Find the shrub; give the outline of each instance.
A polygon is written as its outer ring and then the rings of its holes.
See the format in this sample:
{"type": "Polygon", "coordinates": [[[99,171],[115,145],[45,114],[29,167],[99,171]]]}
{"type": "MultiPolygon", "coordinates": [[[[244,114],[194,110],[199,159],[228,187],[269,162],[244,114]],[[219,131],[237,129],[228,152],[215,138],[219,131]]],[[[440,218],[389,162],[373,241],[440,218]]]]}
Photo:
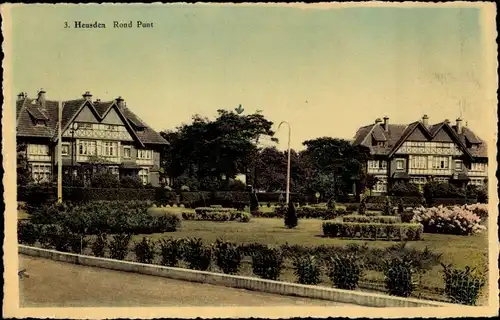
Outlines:
{"type": "Polygon", "coordinates": [[[320,283],[321,271],[320,264],[314,256],[308,255],[304,255],[295,259],[294,264],[294,273],[297,278],[297,282],[301,284],[307,284],[314,285],[320,283]]]}
{"type": "Polygon", "coordinates": [[[274,208],[272,217],[284,217],[286,215],[287,209],[284,205],[285,204],[280,204],[274,208]]]}
{"type": "Polygon", "coordinates": [[[31,215],[38,213],[40,209],[47,205],[54,203],[57,199],[55,190],[51,184],[47,183],[31,183],[26,186],[25,195],[26,198],[25,207],[26,212],[31,215]]]}
{"type": "Polygon", "coordinates": [[[420,240],[422,232],[422,225],[418,224],[396,223],[391,224],[381,223],[368,223],[346,222],[338,222],[335,221],[331,222],[325,222],[322,227],[324,236],[329,237],[359,238],[368,239],[409,241],[420,240]]]}
{"type": "Polygon", "coordinates": [[[31,222],[25,221],[19,221],[18,224],[17,228],[18,242],[22,244],[31,245],[35,244],[39,237],[39,231],[37,227],[33,224],[31,222]]]}
{"type": "Polygon", "coordinates": [[[161,263],[162,265],[172,267],[176,267],[183,254],[183,239],[162,239],[158,241],[159,249],[160,247],[161,263]]]}
{"type": "Polygon", "coordinates": [[[282,254],[280,250],[273,248],[265,247],[260,250],[256,251],[252,256],[252,269],[254,274],[264,279],[274,280],[278,280],[282,270],[283,266],[283,258],[282,254]]]}
{"type": "Polygon", "coordinates": [[[345,222],[349,222],[370,223],[375,223],[390,224],[401,223],[401,221],[400,217],[394,216],[373,216],[351,215],[347,215],[342,218],[344,223],[345,222]]]}
{"type": "Polygon", "coordinates": [[[484,187],[478,188],[477,193],[477,201],[480,203],[488,203],[488,190],[487,186],[482,186],[484,187]]]}
{"type": "Polygon", "coordinates": [[[366,212],[367,207],[366,206],[366,202],[364,198],[360,203],[359,207],[358,208],[358,212],[360,215],[364,215],[366,212]]]}
{"type": "Polygon", "coordinates": [[[188,264],[188,268],[192,269],[204,271],[208,269],[210,265],[211,261],[212,253],[211,247],[203,245],[201,238],[188,238],[185,242],[185,249],[184,256],[185,260],[188,264]]]}
{"type": "MultiPolygon", "coordinates": [[[[426,246],[424,250],[420,250],[413,248],[408,248],[406,242],[402,242],[404,243],[394,245],[385,249],[383,252],[378,253],[376,258],[379,259],[381,256],[384,261],[391,261],[397,259],[410,262],[413,269],[417,272],[422,274],[430,270],[435,266],[440,264],[441,260],[442,254],[438,254],[433,252],[426,246]]],[[[385,263],[381,266],[385,268],[385,263]]]]}
{"type": "Polygon", "coordinates": [[[119,181],[121,181],[119,183],[121,188],[129,188],[140,189],[144,188],[144,186],[142,182],[138,176],[122,176],[119,181]]]}
{"type": "Polygon", "coordinates": [[[120,234],[113,235],[109,244],[110,258],[113,259],[120,260],[124,260],[126,257],[128,253],[128,246],[130,242],[131,238],[131,234],[119,233],[120,234]]]}
{"type": "Polygon", "coordinates": [[[454,206],[450,208],[441,206],[437,207],[433,207],[426,209],[421,208],[415,211],[415,220],[423,225],[424,229],[424,232],[435,233],[439,233],[459,235],[468,235],[480,232],[486,228],[480,224],[480,218],[471,211],[467,210],[465,206],[460,207],[458,206],[454,206]]]}
{"type": "Polygon", "coordinates": [[[354,255],[350,254],[340,255],[337,254],[329,260],[331,261],[329,273],[329,277],[336,288],[350,290],[354,290],[357,286],[360,279],[362,275],[362,269],[358,261],[359,261],[358,257],[354,255]]]}
{"type": "Polygon", "coordinates": [[[241,263],[242,255],[237,245],[217,239],[216,243],[214,245],[216,261],[217,265],[224,273],[229,274],[237,274],[241,263]]]}
{"type": "Polygon", "coordinates": [[[405,297],[409,297],[413,291],[415,287],[415,282],[413,278],[413,269],[412,262],[405,260],[396,258],[389,261],[385,261],[384,269],[385,281],[385,287],[390,295],[405,297]]]}
{"type": "Polygon", "coordinates": [[[409,223],[413,221],[414,215],[414,214],[413,210],[403,210],[400,215],[401,219],[401,222],[405,223],[409,223]]]}
{"type": "Polygon", "coordinates": [[[154,261],[155,253],[155,243],[145,237],[143,237],[143,238],[140,242],[136,242],[134,246],[135,255],[138,262],[142,263],[146,263],[150,264],[154,261]]]}
{"type": "Polygon", "coordinates": [[[386,215],[388,216],[393,214],[393,211],[392,204],[389,197],[386,197],[384,205],[384,210],[383,208],[384,215],[386,215]]]}
{"type": "Polygon", "coordinates": [[[102,233],[97,235],[92,243],[91,248],[92,251],[94,256],[99,257],[104,257],[105,255],[105,251],[107,244],[107,235],[102,233]]]}
{"type": "Polygon", "coordinates": [[[334,198],[333,197],[329,199],[327,203],[327,208],[332,211],[335,211],[336,209],[336,203],[334,198]]]}
{"type": "Polygon", "coordinates": [[[251,220],[251,216],[250,214],[245,212],[241,212],[241,213],[238,218],[239,222],[241,222],[245,223],[250,221],[251,220]]]}
{"type": "Polygon", "coordinates": [[[284,222],[286,227],[289,228],[294,228],[298,225],[298,221],[297,214],[294,204],[290,201],[288,205],[288,209],[286,212],[285,220],[284,222]]]}
{"type": "Polygon", "coordinates": [[[302,219],[305,218],[318,218],[327,220],[328,219],[334,219],[337,215],[341,213],[341,209],[340,208],[336,211],[328,208],[324,206],[318,206],[310,205],[308,206],[302,206],[296,210],[297,214],[297,217],[302,219]]]}
{"type": "Polygon", "coordinates": [[[481,288],[485,285],[485,280],[483,276],[475,271],[475,269],[471,269],[467,266],[464,270],[454,268],[450,265],[446,265],[442,264],[444,270],[445,290],[445,294],[450,298],[452,302],[468,305],[475,305],[480,293],[481,288]]]}
{"type": "Polygon", "coordinates": [[[91,186],[94,188],[117,188],[119,185],[119,181],[116,175],[110,172],[106,171],[102,172],[98,172],[92,175],[91,182],[91,186]]]}
{"type": "Polygon", "coordinates": [[[477,203],[475,204],[465,205],[463,208],[467,210],[472,212],[479,217],[480,217],[481,220],[489,218],[488,217],[488,205],[483,203],[477,203]]]}
{"type": "Polygon", "coordinates": [[[395,182],[391,187],[389,191],[390,194],[394,196],[420,196],[420,191],[417,185],[416,185],[412,183],[404,182],[395,182]]]}
{"type": "Polygon", "coordinates": [[[458,188],[454,185],[449,183],[441,183],[433,181],[434,182],[429,182],[425,184],[423,193],[425,198],[428,203],[432,203],[434,198],[465,198],[465,190],[458,188]]]}

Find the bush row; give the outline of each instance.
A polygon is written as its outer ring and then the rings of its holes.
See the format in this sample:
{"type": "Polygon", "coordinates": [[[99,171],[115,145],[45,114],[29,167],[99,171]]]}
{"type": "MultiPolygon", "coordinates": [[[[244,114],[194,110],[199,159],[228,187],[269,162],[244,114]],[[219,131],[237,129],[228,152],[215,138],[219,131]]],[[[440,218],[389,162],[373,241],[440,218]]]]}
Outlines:
{"type": "Polygon", "coordinates": [[[379,240],[400,241],[412,241],[421,240],[421,236],[423,231],[423,227],[421,224],[403,223],[385,224],[387,223],[367,223],[345,222],[325,222],[322,227],[324,236],[329,237],[355,238],[379,240]]]}
{"type": "Polygon", "coordinates": [[[59,225],[67,228],[72,232],[79,234],[88,234],[111,233],[129,232],[133,234],[171,232],[176,231],[180,226],[180,218],[175,214],[169,213],[159,216],[153,216],[148,213],[148,209],[152,203],[148,201],[98,201],[81,204],[63,203],[59,204],[45,205],[35,211],[31,211],[30,222],[36,225],[41,224],[46,224],[59,225]]]}
{"type": "Polygon", "coordinates": [[[384,216],[352,215],[347,215],[342,218],[343,222],[350,222],[367,223],[371,223],[392,224],[401,223],[401,217],[397,216],[384,216]]]}
{"type": "MultiPolygon", "coordinates": [[[[116,234],[108,241],[107,234],[99,234],[91,240],[68,236],[56,227],[51,235],[47,235],[50,240],[40,242],[49,247],[54,245],[57,250],[81,253],[88,245],[95,256],[104,257],[107,251],[111,259],[125,260],[132,246],[136,260],[141,263],[156,263],[158,256],[160,265],[178,267],[180,261],[184,261],[188,268],[198,270],[208,270],[213,263],[225,274],[238,274],[244,255],[251,256],[251,265],[254,275],[265,279],[278,280],[285,265],[285,260],[291,258],[292,267],[298,283],[311,285],[320,284],[324,271],[334,287],[350,290],[356,289],[366,270],[366,253],[372,250],[365,246],[353,245],[341,248],[329,248],[329,253],[325,255],[327,247],[311,248],[296,246],[295,250],[301,249],[300,254],[290,255],[293,246],[285,245],[278,248],[256,243],[241,245],[217,239],[215,243],[207,245],[200,238],[164,239],[153,241],[145,237],[131,244],[131,234],[116,234]]],[[[417,274],[424,272],[439,263],[440,257],[427,250],[421,251],[406,248],[405,243],[382,250],[377,248],[377,260],[385,276],[385,288],[388,294],[405,297],[410,296],[415,288],[417,274]]],[[[483,276],[467,268],[463,270],[444,265],[445,294],[455,303],[474,305],[485,282],[483,276]]]]}
{"type": "MultiPolygon", "coordinates": [[[[306,205],[304,206],[300,206],[296,208],[297,217],[301,219],[307,219],[311,218],[318,219],[333,219],[336,217],[346,214],[348,212],[342,207],[338,207],[334,209],[325,206],[313,205],[306,205]]],[[[253,215],[255,216],[274,218],[279,218],[284,217],[287,208],[284,206],[278,206],[274,208],[273,212],[268,212],[264,213],[260,212],[253,215]]]]}
{"type": "Polygon", "coordinates": [[[230,221],[249,222],[251,219],[251,215],[247,212],[232,210],[223,210],[223,207],[218,210],[210,210],[208,211],[202,210],[194,212],[183,212],[181,217],[185,220],[194,220],[213,221],[217,221],[221,222],[226,221],[230,221]]]}

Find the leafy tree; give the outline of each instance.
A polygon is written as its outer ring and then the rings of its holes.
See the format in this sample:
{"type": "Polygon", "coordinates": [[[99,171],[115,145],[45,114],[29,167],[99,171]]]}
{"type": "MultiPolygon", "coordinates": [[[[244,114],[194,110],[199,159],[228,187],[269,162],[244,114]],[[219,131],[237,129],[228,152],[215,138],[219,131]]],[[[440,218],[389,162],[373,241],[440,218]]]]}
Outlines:
{"type": "Polygon", "coordinates": [[[342,194],[347,194],[351,192],[353,183],[356,183],[358,194],[366,178],[366,172],[364,164],[369,157],[369,150],[364,147],[351,145],[353,144],[346,140],[328,137],[323,137],[315,139],[304,141],[303,144],[306,148],[305,152],[309,157],[314,176],[317,184],[325,190],[316,190],[326,195],[332,192],[337,195],[342,194]]]}
{"type": "Polygon", "coordinates": [[[18,144],[17,145],[17,184],[23,186],[27,185],[28,183],[32,182],[32,178],[27,159],[27,145],[24,143],[20,143],[18,144]]]}

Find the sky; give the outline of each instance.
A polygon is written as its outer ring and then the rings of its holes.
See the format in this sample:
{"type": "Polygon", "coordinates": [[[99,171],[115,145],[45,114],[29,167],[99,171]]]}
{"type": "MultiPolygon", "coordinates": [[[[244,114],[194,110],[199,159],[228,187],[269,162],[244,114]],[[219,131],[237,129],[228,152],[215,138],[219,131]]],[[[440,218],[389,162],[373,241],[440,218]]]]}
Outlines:
{"type": "MultiPolygon", "coordinates": [[[[484,22],[485,10],[474,6],[462,7],[335,7],[242,5],[197,5],[40,5],[20,6],[11,8],[12,68],[11,95],[26,92],[33,98],[41,87],[46,91],[48,99],[76,99],[89,90],[95,98],[109,101],[121,95],[132,110],[155,130],[173,129],[183,123],[189,123],[193,114],[214,117],[217,109],[235,109],[240,103],[248,114],[259,110],[277,126],[282,121],[289,121],[292,132],[291,147],[301,149],[304,140],[325,136],[352,139],[357,129],[387,115],[392,123],[407,123],[419,120],[426,113],[433,123],[462,116],[471,128],[486,140],[496,135],[496,80],[489,71],[496,67],[496,56],[491,55],[494,39],[495,26],[484,22]],[[105,23],[106,29],[74,29],[74,21],[105,23]],[[120,29],[113,28],[113,21],[132,22],[135,28],[120,29]],[[137,21],[153,23],[153,28],[136,28],[137,21]],[[64,28],[66,21],[71,28],[64,28]]],[[[280,150],[286,148],[288,131],[284,128],[277,132],[280,150]]]]}

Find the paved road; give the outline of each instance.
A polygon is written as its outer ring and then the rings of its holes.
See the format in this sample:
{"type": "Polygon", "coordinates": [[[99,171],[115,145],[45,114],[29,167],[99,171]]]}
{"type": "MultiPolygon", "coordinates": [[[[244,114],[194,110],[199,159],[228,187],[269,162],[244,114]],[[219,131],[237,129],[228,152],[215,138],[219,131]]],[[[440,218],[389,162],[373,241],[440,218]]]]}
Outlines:
{"type": "Polygon", "coordinates": [[[328,301],[298,298],[211,285],[180,281],[171,279],[83,266],[20,255],[19,257],[20,269],[25,269],[29,277],[20,279],[20,307],[136,307],[154,306],[158,307],[179,306],[279,306],[284,305],[307,306],[332,306],[341,304],[328,301]]]}

